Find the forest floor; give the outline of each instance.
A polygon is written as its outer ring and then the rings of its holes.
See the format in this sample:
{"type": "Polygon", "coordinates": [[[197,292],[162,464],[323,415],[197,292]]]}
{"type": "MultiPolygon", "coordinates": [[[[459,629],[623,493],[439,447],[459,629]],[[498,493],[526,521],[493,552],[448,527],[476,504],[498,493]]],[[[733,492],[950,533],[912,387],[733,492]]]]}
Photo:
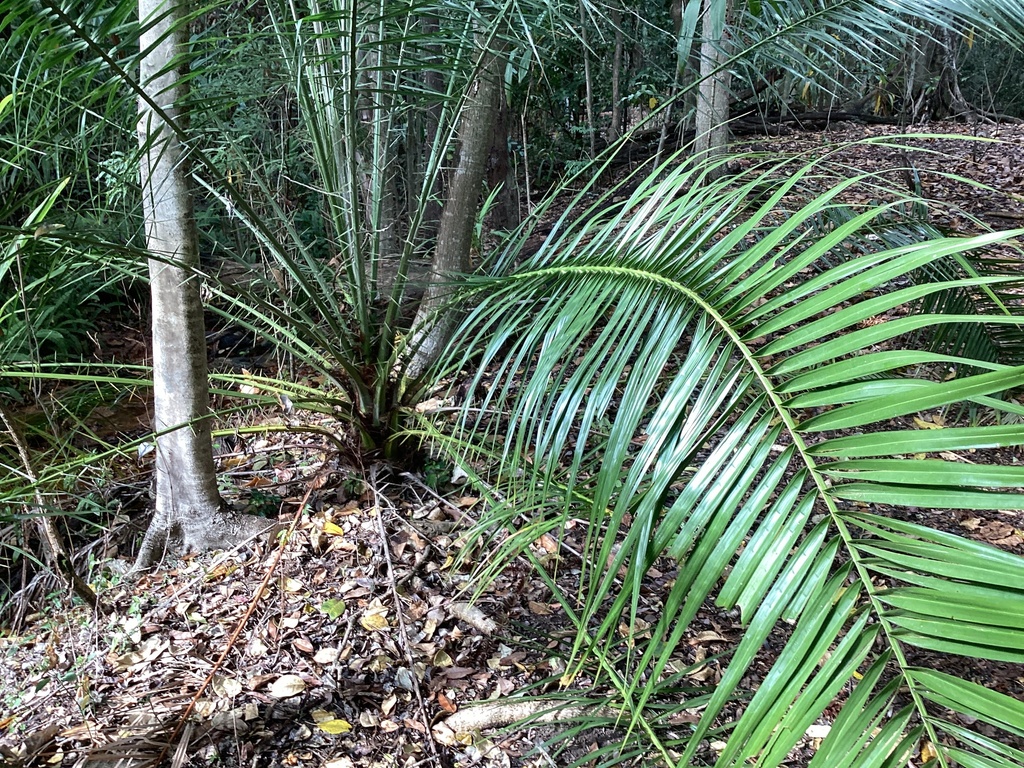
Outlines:
{"type": "MultiPolygon", "coordinates": [[[[513,563],[470,604],[472,565],[487,553],[466,551],[461,533],[479,517],[482,499],[442,465],[415,476],[377,465],[363,469],[347,465],[329,445],[304,433],[273,433],[242,445],[222,446],[218,460],[223,478],[249,511],[278,515],[291,529],[283,544],[255,542],[241,550],[174,561],[131,582],[123,578],[144,520],[149,468],[145,459],[113,467],[125,512],[103,537],[86,545],[88,576],[110,613],[95,613],[55,588],[0,637],[0,764],[15,766],[143,766],[157,759],[176,766],[304,766],[330,768],[441,766],[559,766],[598,752],[616,736],[614,718],[558,753],[554,726],[542,721],[510,731],[501,729],[530,713],[513,694],[553,693],[563,700],[577,695],[558,686],[572,638],[569,623],[549,590],[525,564],[513,563]]],[[[923,196],[950,205],[934,222],[950,234],[971,234],[984,225],[1000,228],[1024,226],[1024,125],[976,126],[976,132],[1001,144],[929,136],[965,129],[965,125],[932,125],[911,143],[929,149],[912,157],[923,196]]],[[[714,683],[722,671],[718,660],[741,631],[737,615],[709,606],[685,641],[696,659],[709,660],[691,674],[694,685],[714,683]]],[[[914,519],[1016,552],[1024,552],[1024,518],[951,511],[914,519]]],[[[828,133],[798,134],[742,143],[759,150],[816,153],[829,143],[896,134],[895,129],[845,124],[828,133]]],[[[854,169],[883,172],[908,165],[896,142],[858,145],[841,156],[854,169]]],[[[95,414],[95,430],[114,432],[148,428],[148,406],[140,401],[95,414]]],[[[1024,670],[989,662],[958,671],[1014,695],[1024,696],[1024,670]]],[[[582,550],[585,531],[570,526],[560,543],[543,536],[535,545],[538,557],[559,555],[570,572],[571,552],[582,550]]],[[[673,565],[651,572],[640,614],[653,623],[673,565]]],[[[144,337],[112,331],[99,342],[129,355],[146,351],[144,337]]],[[[819,737],[809,732],[788,763],[805,766],[819,737]]],[[[780,647],[768,642],[760,665],[767,671],[780,647]]]]}

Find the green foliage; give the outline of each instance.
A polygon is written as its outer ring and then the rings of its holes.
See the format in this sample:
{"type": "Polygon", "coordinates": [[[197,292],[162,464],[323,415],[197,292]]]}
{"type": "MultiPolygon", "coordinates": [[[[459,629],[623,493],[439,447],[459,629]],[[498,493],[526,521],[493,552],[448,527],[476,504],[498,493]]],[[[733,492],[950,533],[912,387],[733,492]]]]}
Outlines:
{"type": "MultiPolygon", "coordinates": [[[[726,742],[714,764],[777,766],[843,687],[854,686],[814,765],[908,764],[925,739],[938,748],[942,766],[969,753],[1009,767],[1017,752],[967,737],[960,752],[941,746],[964,732],[953,710],[1020,737],[1019,702],[948,674],[921,669],[913,648],[1000,661],[1024,661],[1018,620],[1024,559],[902,519],[904,509],[1024,510],[1024,469],[984,450],[1024,445],[1024,431],[1000,426],[916,430],[913,416],[966,403],[1005,417],[1021,414],[1021,404],[999,395],[1020,383],[1024,367],[906,346],[915,329],[952,324],[1020,327],[1024,319],[1001,308],[970,314],[905,313],[902,308],[950,287],[948,282],[913,282],[920,270],[1021,237],[1024,231],[863,248],[895,225],[885,212],[912,203],[891,190],[888,203],[858,209],[824,230],[821,215],[845,208],[841,197],[852,187],[883,188],[875,177],[831,177],[826,166],[746,156],[739,176],[709,183],[707,168],[688,169],[675,159],[644,178],[621,205],[594,205],[586,218],[570,212],[534,257],[496,265],[494,277],[475,280],[464,298],[475,305],[461,331],[477,358],[454,352],[450,364],[475,370],[480,400],[466,403],[459,439],[483,444],[462,462],[501,460],[490,507],[466,548],[494,553],[480,569],[485,580],[518,555],[532,560],[578,632],[566,676],[605,680],[640,751],[680,767],[708,759],[707,739],[726,742]],[[661,683],[686,663],[686,643],[708,602],[739,613],[744,629],[714,690],[681,703],[697,720],[683,737],[673,723],[661,683]],[[588,532],[577,579],[553,578],[532,553],[531,543],[582,518],[588,532]],[[675,572],[656,625],[622,637],[623,628],[638,628],[647,572],[655,566],[675,572]],[[788,637],[766,678],[755,671],[766,639],[788,637]],[[899,686],[910,692],[904,708],[892,709],[899,686]],[[972,451],[970,464],[957,461],[955,451],[972,451]],[[949,365],[962,375],[944,382],[949,365]]],[[[1011,283],[1017,276],[959,276],[956,286],[977,292],[1011,283]]]]}

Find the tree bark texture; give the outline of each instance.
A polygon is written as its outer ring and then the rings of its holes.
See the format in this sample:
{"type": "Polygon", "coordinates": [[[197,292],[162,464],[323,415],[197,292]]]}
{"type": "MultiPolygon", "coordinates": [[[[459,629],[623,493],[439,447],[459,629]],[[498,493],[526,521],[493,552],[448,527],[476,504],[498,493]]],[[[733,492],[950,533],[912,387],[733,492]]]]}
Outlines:
{"type": "MultiPolygon", "coordinates": [[[[728,58],[727,47],[729,0],[704,0],[700,54],[700,82],[697,96],[694,155],[697,162],[709,164],[725,151],[728,139],[729,97],[731,82],[730,72],[723,66],[728,58]]],[[[712,176],[721,175],[725,170],[720,167],[712,176]]]]}
{"type": "Polygon", "coordinates": [[[594,115],[594,107],[593,86],[591,70],[589,36],[587,32],[587,17],[584,0],[580,0],[578,6],[580,25],[580,33],[583,46],[583,56],[585,91],[585,104],[589,145],[589,156],[592,160],[596,155],[596,131],[594,115]]]}
{"type": "Polygon", "coordinates": [[[197,236],[188,181],[187,159],[180,141],[165,116],[180,126],[184,117],[179,110],[187,89],[171,60],[184,48],[186,37],[177,0],[139,0],[139,12],[142,23],[140,79],[147,93],[163,114],[141,99],[137,127],[141,149],[140,172],[152,302],[154,404],[154,429],[157,435],[156,472],[156,509],[137,557],[136,568],[146,568],[160,560],[168,547],[194,551],[227,547],[255,532],[253,521],[266,528],[266,520],[233,520],[222,514],[212,450],[205,333],[199,281],[193,270],[198,264],[197,236]]]}
{"type": "MultiPolygon", "coordinates": [[[[499,88],[495,103],[492,136],[487,163],[486,178],[486,188],[489,194],[497,191],[485,218],[484,227],[487,231],[501,230],[508,231],[520,224],[519,201],[517,181],[509,160],[510,108],[503,89],[499,88]]],[[[497,67],[499,72],[504,69],[507,59],[503,56],[497,67]]]]}
{"type": "Polygon", "coordinates": [[[405,372],[406,377],[414,379],[422,375],[449,342],[457,322],[458,313],[446,305],[452,295],[452,282],[458,275],[469,271],[473,232],[489,155],[501,83],[499,63],[502,57],[493,52],[487,52],[476,80],[468,96],[460,118],[459,139],[459,158],[450,181],[448,194],[439,222],[436,248],[432,263],[432,273],[414,322],[414,330],[409,342],[410,356],[405,372]]]}
{"type": "Polygon", "coordinates": [[[611,145],[620,137],[623,123],[623,108],[621,92],[621,74],[624,43],[623,37],[621,9],[615,4],[611,9],[611,22],[614,28],[614,49],[612,65],[611,100],[611,118],[605,134],[606,142],[611,145]]]}

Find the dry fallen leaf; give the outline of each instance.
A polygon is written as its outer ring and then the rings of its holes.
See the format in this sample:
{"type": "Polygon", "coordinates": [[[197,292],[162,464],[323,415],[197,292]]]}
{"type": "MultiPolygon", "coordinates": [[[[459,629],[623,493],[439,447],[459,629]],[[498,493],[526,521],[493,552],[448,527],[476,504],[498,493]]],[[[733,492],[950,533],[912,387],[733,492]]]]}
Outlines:
{"type": "Polygon", "coordinates": [[[687,641],[690,646],[708,642],[727,642],[727,638],[716,632],[711,630],[699,632],[695,637],[687,641]]]}
{"type": "Polygon", "coordinates": [[[270,695],[276,698],[288,698],[303,692],[306,688],[306,684],[304,680],[297,675],[291,674],[285,674],[278,678],[271,686],[269,690],[270,695]]]}
{"type": "Polygon", "coordinates": [[[457,709],[455,705],[443,692],[438,692],[438,705],[446,712],[450,714],[455,713],[457,709]]]}
{"type": "Polygon", "coordinates": [[[359,622],[364,628],[370,631],[385,631],[390,627],[387,616],[387,610],[378,598],[370,603],[359,622]]]}
{"type": "Polygon", "coordinates": [[[339,649],[332,647],[326,647],[318,650],[314,656],[314,659],[317,663],[325,665],[334,663],[340,655],[339,649]]]}
{"type": "Polygon", "coordinates": [[[336,524],[330,521],[325,521],[323,527],[323,532],[328,535],[337,536],[344,536],[344,530],[336,524]]]}
{"type": "Polygon", "coordinates": [[[931,742],[926,740],[922,744],[920,752],[920,758],[922,763],[927,763],[937,758],[938,754],[931,742]]]}
{"type": "Polygon", "coordinates": [[[813,739],[823,739],[829,735],[832,725],[822,724],[813,724],[809,726],[805,732],[805,737],[813,739]]]}
{"type": "Polygon", "coordinates": [[[544,534],[534,543],[546,552],[550,554],[557,553],[559,548],[557,540],[549,534],[544,534]]]}
{"type": "Polygon", "coordinates": [[[241,694],[243,689],[242,683],[236,678],[216,676],[213,681],[213,688],[214,692],[223,697],[232,698],[241,694]]]}
{"type": "Polygon", "coordinates": [[[420,414],[435,413],[444,403],[444,399],[435,397],[418,403],[414,408],[415,412],[420,414]]]}

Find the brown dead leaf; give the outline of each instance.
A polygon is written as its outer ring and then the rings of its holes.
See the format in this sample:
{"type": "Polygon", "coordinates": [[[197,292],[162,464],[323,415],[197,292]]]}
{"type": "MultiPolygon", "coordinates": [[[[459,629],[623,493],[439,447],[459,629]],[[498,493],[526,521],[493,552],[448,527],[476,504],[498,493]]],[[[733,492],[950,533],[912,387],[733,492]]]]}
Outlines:
{"type": "Polygon", "coordinates": [[[710,630],[699,632],[695,637],[693,637],[687,641],[689,645],[693,646],[710,642],[728,642],[728,639],[717,632],[710,630]]]}
{"type": "Polygon", "coordinates": [[[550,534],[543,534],[535,543],[535,544],[549,554],[553,554],[558,552],[558,543],[550,534]]]}
{"type": "Polygon", "coordinates": [[[453,715],[457,710],[457,706],[442,692],[438,692],[438,705],[446,712],[453,715]]]}

